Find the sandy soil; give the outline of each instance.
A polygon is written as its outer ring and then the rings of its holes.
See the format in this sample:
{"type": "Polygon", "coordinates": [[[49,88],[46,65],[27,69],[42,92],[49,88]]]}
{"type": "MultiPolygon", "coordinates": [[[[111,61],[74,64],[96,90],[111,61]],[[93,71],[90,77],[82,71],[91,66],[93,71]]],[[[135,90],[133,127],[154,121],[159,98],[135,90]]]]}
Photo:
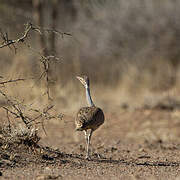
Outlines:
{"type": "Polygon", "coordinates": [[[0,145],[0,154],[1,158],[0,165],[0,179],[35,179],[39,180],[46,179],[108,179],[133,180],[139,179],[165,180],[176,180],[180,179],[180,114],[180,110],[150,110],[140,110],[132,111],[122,110],[113,113],[105,112],[106,118],[105,124],[95,132],[92,138],[92,145],[91,160],[85,160],[85,141],[83,132],[78,133],[74,131],[74,118],[66,115],[62,121],[53,120],[46,124],[47,136],[42,132],[40,135],[42,137],[39,143],[41,147],[41,153],[39,148],[35,151],[29,148],[25,145],[9,145],[8,147],[4,147],[2,142],[0,145]]]}

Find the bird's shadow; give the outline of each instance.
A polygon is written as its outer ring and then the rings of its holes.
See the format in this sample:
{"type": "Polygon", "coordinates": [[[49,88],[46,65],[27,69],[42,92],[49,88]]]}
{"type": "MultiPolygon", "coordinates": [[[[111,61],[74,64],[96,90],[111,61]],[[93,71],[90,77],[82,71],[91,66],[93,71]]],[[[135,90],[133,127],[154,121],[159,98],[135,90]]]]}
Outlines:
{"type": "Polygon", "coordinates": [[[84,161],[100,163],[105,164],[105,163],[110,164],[128,165],[145,166],[163,167],[170,167],[174,166],[175,167],[180,166],[180,162],[168,161],[142,161],[144,162],[137,160],[125,160],[123,159],[115,160],[111,158],[104,158],[106,157],[100,158],[96,158],[92,157],[91,159],[85,159],[82,155],[74,154],[70,154],[72,155],[68,154],[70,155],[72,159],[78,159],[84,161]]]}
{"type": "Polygon", "coordinates": [[[77,163],[76,162],[76,160],[79,160],[83,162],[94,162],[102,164],[114,164],[132,166],[144,166],[165,167],[178,167],[180,166],[180,162],[170,161],[155,161],[150,159],[146,160],[142,160],[142,158],[132,159],[118,159],[118,160],[110,158],[104,157],[101,155],[97,154],[93,154],[90,159],[86,159],[83,154],[69,154],[61,152],[58,150],[48,149],[48,152],[55,154],[51,157],[53,160],[62,159],[60,160],[66,163],[71,162],[77,163]]]}

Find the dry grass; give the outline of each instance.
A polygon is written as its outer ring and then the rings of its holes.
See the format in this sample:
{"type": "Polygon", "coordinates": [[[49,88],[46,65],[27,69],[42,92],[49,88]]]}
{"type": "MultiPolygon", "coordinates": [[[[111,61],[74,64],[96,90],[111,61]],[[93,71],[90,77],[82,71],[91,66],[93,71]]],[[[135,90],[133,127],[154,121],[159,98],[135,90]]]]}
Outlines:
{"type": "MultiPolygon", "coordinates": [[[[107,81],[107,84],[103,84],[106,82],[101,82],[100,77],[98,81],[90,77],[91,81],[92,96],[97,105],[109,110],[118,108],[123,107],[138,108],[147,107],[154,107],[161,103],[168,104],[174,104],[175,106],[179,104],[179,88],[180,90],[179,81],[180,81],[179,74],[180,70],[177,66],[176,70],[168,63],[164,63],[163,59],[156,62],[155,60],[145,66],[143,69],[139,69],[135,64],[130,64],[129,63],[127,67],[123,67],[124,71],[121,76],[121,79],[117,80],[115,85],[110,85],[111,81],[107,81]]],[[[74,74],[68,82],[64,83],[58,80],[50,86],[50,93],[54,103],[59,109],[67,111],[75,111],[77,108],[86,104],[85,99],[85,94],[84,89],[79,83],[76,79],[74,74]]],[[[37,107],[42,104],[46,104],[48,102],[45,94],[46,90],[46,86],[43,79],[40,80],[36,79],[33,80],[29,79],[30,80],[16,84],[10,84],[1,88],[6,90],[11,97],[16,97],[22,101],[29,104],[33,103],[37,107]]],[[[15,59],[10,71],[8,75],[6,73],[2,73],[1,75],[8,78],[3,79],[6,80],[17,77],[19,78],[23,77],[32,78],[32,73],[29,67],[28,61],[24,61],[24,63],[20,63],[16,64],[17,60],[15,59]]],[[[38,74],[34,73],[35,76],[38,77],[40,70],[39,68],[38,74]]],[[[3,97],[1,97],[1,104],[3,104],[3,97]]],[[[65,75],[60,78],[67,76],[65,75]]]]}
{"type": "Polygon", "coordinates": [[[3,144],[4,148],[5,146],[14,145],[14,146],[23,144],[29,147],[30,148],[34,148],[36,147],[40,139],[40,138],[37,133],[37,129],[33,128],[28,128],[25,126],[22,125],[18,125],[9,127],[10,126],[5,126],[1,127],[0,133],[1,143],[3,144]]]}

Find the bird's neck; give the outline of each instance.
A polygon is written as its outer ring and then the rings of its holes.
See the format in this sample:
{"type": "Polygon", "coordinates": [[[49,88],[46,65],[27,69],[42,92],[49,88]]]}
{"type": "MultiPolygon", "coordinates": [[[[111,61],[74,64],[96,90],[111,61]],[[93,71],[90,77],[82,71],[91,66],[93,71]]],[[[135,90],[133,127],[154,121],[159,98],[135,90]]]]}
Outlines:
{"type": "Polygon", "coordinates": [[[94,104],[92,100],[90,92],[90,88],[88,87],[86,87],[86,96],[87,102],[89,106],[94,106],[94,104]]]}

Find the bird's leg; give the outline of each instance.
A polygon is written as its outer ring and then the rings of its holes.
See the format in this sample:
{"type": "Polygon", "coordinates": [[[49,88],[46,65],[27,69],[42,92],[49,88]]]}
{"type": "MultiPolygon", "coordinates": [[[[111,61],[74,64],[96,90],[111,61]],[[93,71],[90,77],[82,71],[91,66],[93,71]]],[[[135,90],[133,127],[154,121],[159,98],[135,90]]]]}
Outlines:
{"type": "Polygon", "coordinates": [[[88,134],[89,146],[90,144],[90,143],[93,131],[95,130],[91,129],[89,135],[88,134]]]}
{"type": "Polygon", "coordinates": [[[89,159],[89,147],[91,139],[91,138],[93,131],[91,128],[89,135],[87,135],[87,150],[86,159],[89,159]]]}
{"type": "Polygon", "coordinates": [[[88,144],[88,140],[89,138],[88,137],[87,130],[84,130],[86,142],[86,147],[87,145],[86,151],[87,149],[86,154],[86,159],[90,158],[89,157],[88,153],[89,155],[88,144]]]}

